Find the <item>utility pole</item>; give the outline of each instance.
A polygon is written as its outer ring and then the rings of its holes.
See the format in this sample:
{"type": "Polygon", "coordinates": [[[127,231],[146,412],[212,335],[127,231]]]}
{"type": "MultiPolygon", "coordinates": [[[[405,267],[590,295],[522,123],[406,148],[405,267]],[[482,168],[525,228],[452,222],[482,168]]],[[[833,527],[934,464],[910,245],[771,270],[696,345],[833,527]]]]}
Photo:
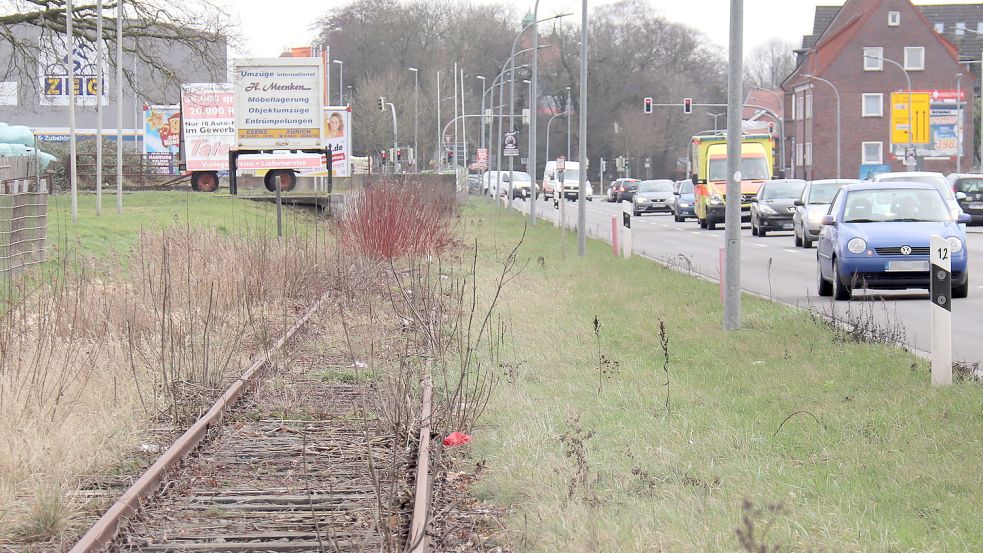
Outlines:
{"type": "Polygon", "coordinates": [[[571,115],[572,101],[571,86],[566,86],[567,94],[566,110],[567,114],[567,150],[566,159],[571,161],[572,157],[571,147],[572,123],[571,115]]]}
{"type": "Polygon", "coordinates": [[[123,213],[122,189],[123,167],[123,89],[122,85],[123,75],[122,66],[123,54],[122,44],[123,34],[124,0],[118,0],[116,12],[117,19],[116,24],[116,88],[117,122],[116,164],[117,168],[116,183],[116,207],[118,215],[123,213]]]}
{"type": "Polygon", "coordinates": [[[419,72],[417,67],[412,67],[408,70],[414,73],[414,142],[413,163],[415,171],[419,173],[418,163],[417,161],[419,153],[418,146],[418,75],[419,72]]]}
{"type": "Polygon", "coordinates": [[[104,85],[103,52],[104,48],[103,31],[103,0],[97,0],[96,61],[97,68],[96,73],[96,157],[96,215],[100,217],[102,212],[103,142],[103,109],[102,100],[104,93],[104,85]]]}
{"type": "Polygon", "coordinates": [[[442,94],[440,84],[440,72],[439,69],[436,73],[436,103],[437,123],[436,128],[438,133],[436,146],[435,157],[436,164],[435,169],[439,172],[445,155],[441,146],[443,142],[443,138],[441,135],[441,111],[440,106],[442,94]]]}
{"type": "Polygon", "coordinates": [[[578,161],[580,168],[578,172],[578,256],[586,256],[586,203],[587,135],[587,46],[588,42],[587,25],[588,15],[587,11],[588,5],[587,0],[582,0],[582,9],[580,80],[579,133],[579,148],[578,161]]]}
{"type": "Polygon", "coordinates": [[[69,73],[68,78],[70,145],[70,164],[71,212],[72,222],[77,224],[78,212],[77,170],[76,111],[75,78],[75,58],[74,53],[75,39],[73,29],[73,21],[72,0],[66,0],[66,31],[68,43],[68,57],[67,61],[69,73]]]}
{"type": "Polygon", "coordinates": [[[533,46],[532,74],[530,88],[530,112],[529,135],[528,141],[529,145],[529,157],[527,165],[531,178],[531,196],[529,213],[531,225],[535,226],[537,221],[536,209],[537,205],[536,201],[538,188],[537,181],[537,137],[538,87],[538,7],[540,0],[536,0],[534,6],[532,17],[533,46]]]}
{"type": "Polygon", "coordinates": [[[464,74],[463,67],[460,71],[460,82],[461,92],[460,103],[462,119],[461,124],[463,148],[463,164],[465,176],[466,177],[468,173],[468,152],[466,128],[467,120],[463,117],[466,113],[465,106],[465,95],[464,74]]]}
{"type": "Polygon", "coordinates": [[[725,218],[725,252],[724,327],[727,331],[740,329],[741,319],[740,277],[741,237],[741,179],[742,127],[741,123],[743,60],[743,0],[730,0],[730,11],[728,86],[727,149],[727,176],[725,218]]]}

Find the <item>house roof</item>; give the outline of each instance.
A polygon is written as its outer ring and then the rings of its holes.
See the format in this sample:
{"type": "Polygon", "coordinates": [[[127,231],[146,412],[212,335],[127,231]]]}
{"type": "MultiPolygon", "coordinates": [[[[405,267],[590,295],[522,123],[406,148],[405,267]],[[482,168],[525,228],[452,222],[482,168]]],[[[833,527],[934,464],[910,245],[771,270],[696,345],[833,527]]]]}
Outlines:
{"type": "MultiPolygon", "coordinates": [[[[983,35],[971,31],[983,31],[983,3],[964,4],[915,5],[929,23],[935,25],[941,23],[943,28],[942,36],[957,47],[961,59],[979,60],[983,51],[983,35]],[[956,23],[965,23],[966,27],[972,30],[957,35],[956,23]]],[[[803,36],[802,49],[809,49],[816,45],[836,18],[843,6],[816,6],[812,34],[803,36]]]]}

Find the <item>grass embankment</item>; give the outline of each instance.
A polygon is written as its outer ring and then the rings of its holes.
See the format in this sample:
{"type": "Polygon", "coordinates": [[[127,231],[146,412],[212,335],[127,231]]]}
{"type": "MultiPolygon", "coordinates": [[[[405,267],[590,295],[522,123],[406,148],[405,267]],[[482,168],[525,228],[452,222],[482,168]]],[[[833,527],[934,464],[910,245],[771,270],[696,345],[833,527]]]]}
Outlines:
{"type": "Polygon", "coordinates": [[[49,245],[53,247],[53,257],[57,258],[59,253],[76,251],[82,257],[99,259],[128,252],[136,243],[141,230],[161,229],[176,226],[205,226],[214,228],[221,233],[240,232],[260,226],[269,232],[269,220],[276,214],[272,204],[238,201],[224,193],[209,194],[189,192],[132,192],[124,194],[124,211],[117,215],[114,194],[103,194],[102,216],[96,215],[94,194],[80,193],[78,197],[78,224],[73,224],[71,218],[71,199],[68,193],[49,196],[49,245]]]}
{"type": "MultiPolygon", "coordinates": [[[[481,498],[512,508],[508,524],[516,551],[743,551],[738,535],[747,533],[746,516],[754,525],[752,542],[782,544],[784,550],[871,551],[983,551],[983,526],[979,514],[983,484],[983,386],[966,382],[937,390],[929,384],[928,363],[894,347],[845,343],[804,312],[751,297],[743,298],[743,329],[732,333],[721,330],[722,310],[716,284],[687,277],[646,260],[612,258],[609,245],[591,240],[586,258],[576,258],[576,234],[568,233],[567,259],[560,258],[559,231],[544,222],[529,230],[519,254],[531,262],[504,293],[501,314],[510,319],[511,350],[519,369],[508,369],[475,433],[475,458],[487,460],[487,469],[476,490],[481,498]],[[668,386],[659,331],[662,318],[669,338],[668,386]],[[594,331],[594,317],[600,322],[600,356],[594,331]]],[[[465,209],[465,234],[479,237],[479,274],[494,275],[503,255],[519,240],[525,219],[503,214],[499,220],[491,203],[479,201],[465,209]]]]}

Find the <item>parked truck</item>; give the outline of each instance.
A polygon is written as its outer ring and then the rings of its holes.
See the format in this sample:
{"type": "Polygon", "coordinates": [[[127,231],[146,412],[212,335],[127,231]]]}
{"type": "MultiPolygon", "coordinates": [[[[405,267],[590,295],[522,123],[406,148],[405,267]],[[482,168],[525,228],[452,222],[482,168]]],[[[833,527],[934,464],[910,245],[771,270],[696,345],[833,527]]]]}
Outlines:
{"type": "MultiPolygon", "coordinates": [[[[713,230],[717,224],[724,223],[727,179],[727,142],[725,134],[696,135],[691,139],[690,158],[695,201],[695,209],[701,228],[713,230]]],[[[750,222],[750,203],[763,182],[772,178],[774,162],[774,141],[771,135],[765,134],[743,136],[741,151],[741,222],[750,222]]]]}

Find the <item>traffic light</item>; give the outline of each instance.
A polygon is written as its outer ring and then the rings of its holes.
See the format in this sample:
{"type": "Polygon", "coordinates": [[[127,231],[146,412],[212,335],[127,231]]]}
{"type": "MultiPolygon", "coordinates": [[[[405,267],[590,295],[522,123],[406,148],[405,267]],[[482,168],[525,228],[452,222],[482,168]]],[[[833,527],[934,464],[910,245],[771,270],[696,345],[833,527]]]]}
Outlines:
{"type": "Polygon", "coordinates": [[[693,110],[693,102],[692,98],[683,98],[683,114],[692,114],[693,110]]]}
{"type": "Polygon", "coordinates": [[[384,149],[380,154],[382,162],[385,163],[387,160],[387,153],[384,149]]]}
{"type": "Polygon", "coordinates": [[[383,111],[385,110],[385,103],[386,105],[385,97],[381,96],[378,99],[378,105],[380,110],[383,111]]]}
{"type": "Polygon", "coordinates": [[[653,98],[649,97],[645,97],[643,107],[644,105],[644,113],[649,114],[653,113],[653,98]]]}
{"type": "Polygon", "coordinates": [[[396,156],[397,160],[402,160],[402,148],[397,148],[396,151],[396,156]]]}

